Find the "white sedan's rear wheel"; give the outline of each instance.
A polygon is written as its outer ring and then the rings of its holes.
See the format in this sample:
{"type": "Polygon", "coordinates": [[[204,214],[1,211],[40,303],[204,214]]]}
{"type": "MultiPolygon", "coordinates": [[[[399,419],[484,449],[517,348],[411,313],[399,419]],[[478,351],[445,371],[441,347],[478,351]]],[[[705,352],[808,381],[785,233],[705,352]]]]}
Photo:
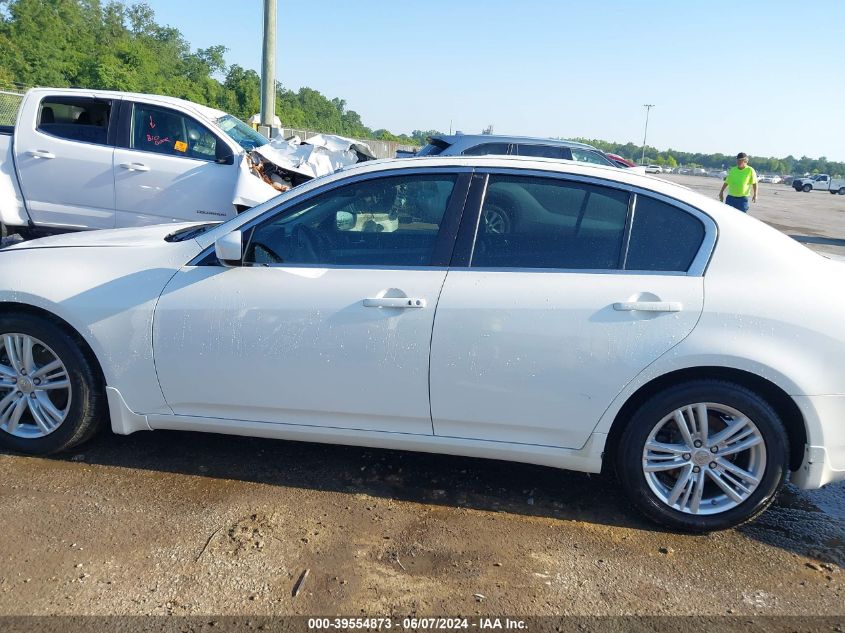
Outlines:
{"type": "Polygon", "coordinates": [[[16,451],[33,454],[47,454],[67,449],[91,437],[106,419],[101,380],[96,369],[80,348],[78,342],[56,323],[36,315],[8,315],[0,317],[0,446],[16,451]]]}
{"type": "Polygon", "coordinates": [[[785,481],[788,463],[788,443],[786,433],[776,413],[766,401],[741,385],[712,380],[686,383],[664,391],[645,403],[633,417],[623,433],[617,453],[617,469],[623,486],[636,507],[650,518],[674,529],[701,532],[732,527],[750,520],[768,507],[785,481]]]}

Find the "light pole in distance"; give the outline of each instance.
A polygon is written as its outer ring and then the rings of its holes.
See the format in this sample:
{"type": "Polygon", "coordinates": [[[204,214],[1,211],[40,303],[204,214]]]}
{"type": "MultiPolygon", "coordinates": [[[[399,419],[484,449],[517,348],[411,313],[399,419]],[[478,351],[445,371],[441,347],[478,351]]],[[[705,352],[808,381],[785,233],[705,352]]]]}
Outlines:
{"type": "Polygon", "coordinates": [[[649,113],[651,108],[654,107],[654,104],[644,104],[644,106],[647,110],[645,125],[644,137],[643,144],[641,160],[641,164],[645,164],[644,156],[645,152],[648,125],[649,113]]]}

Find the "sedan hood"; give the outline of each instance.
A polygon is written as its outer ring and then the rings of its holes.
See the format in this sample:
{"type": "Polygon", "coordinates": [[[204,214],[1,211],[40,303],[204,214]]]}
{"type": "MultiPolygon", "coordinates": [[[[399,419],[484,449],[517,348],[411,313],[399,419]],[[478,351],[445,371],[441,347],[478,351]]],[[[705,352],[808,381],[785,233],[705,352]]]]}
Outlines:
{"type": "Polygon", "coordinates": [[[182,228],[203,223],[172,223],[133,228],[85,231],[70,233],[21,242],[8,247],[3,250],[21,250],[43,248],[85,247],[129,247],[150,246],[164,244],[166,236],[182,228]]]}

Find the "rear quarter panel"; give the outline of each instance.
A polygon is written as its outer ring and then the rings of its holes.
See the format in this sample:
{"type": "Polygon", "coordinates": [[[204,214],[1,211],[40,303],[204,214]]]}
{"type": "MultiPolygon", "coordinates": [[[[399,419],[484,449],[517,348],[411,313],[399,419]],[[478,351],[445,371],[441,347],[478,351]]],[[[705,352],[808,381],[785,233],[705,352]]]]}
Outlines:
{"type": "Polygon", "coordinates": [[[767,379],[792,396],[845,395],[845,264],[827,259],[811,251],[780,232],[742,213],[720,214],[718,242],[704,278],[704,309],[700,320],[691,334],[676,347],[653,363],[624,388],[602,418],[595,430],[602,433],[609,430],[619,410],[636,390],[656,378],[676,370],[706,366],[726,367],[747,371],[767,379]]]}

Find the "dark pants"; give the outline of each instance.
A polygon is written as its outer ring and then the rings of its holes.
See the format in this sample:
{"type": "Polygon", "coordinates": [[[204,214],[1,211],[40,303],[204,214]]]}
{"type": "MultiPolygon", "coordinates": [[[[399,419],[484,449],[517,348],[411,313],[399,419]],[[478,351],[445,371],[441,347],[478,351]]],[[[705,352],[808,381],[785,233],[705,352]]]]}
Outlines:
{"type": "Polygon", "coordinates": [[[749,201],[748,197],[737,197],[728,195],[725,200],[726,204],[735,208],[743,212],[748,212],[749,208],[749,201]]]}

